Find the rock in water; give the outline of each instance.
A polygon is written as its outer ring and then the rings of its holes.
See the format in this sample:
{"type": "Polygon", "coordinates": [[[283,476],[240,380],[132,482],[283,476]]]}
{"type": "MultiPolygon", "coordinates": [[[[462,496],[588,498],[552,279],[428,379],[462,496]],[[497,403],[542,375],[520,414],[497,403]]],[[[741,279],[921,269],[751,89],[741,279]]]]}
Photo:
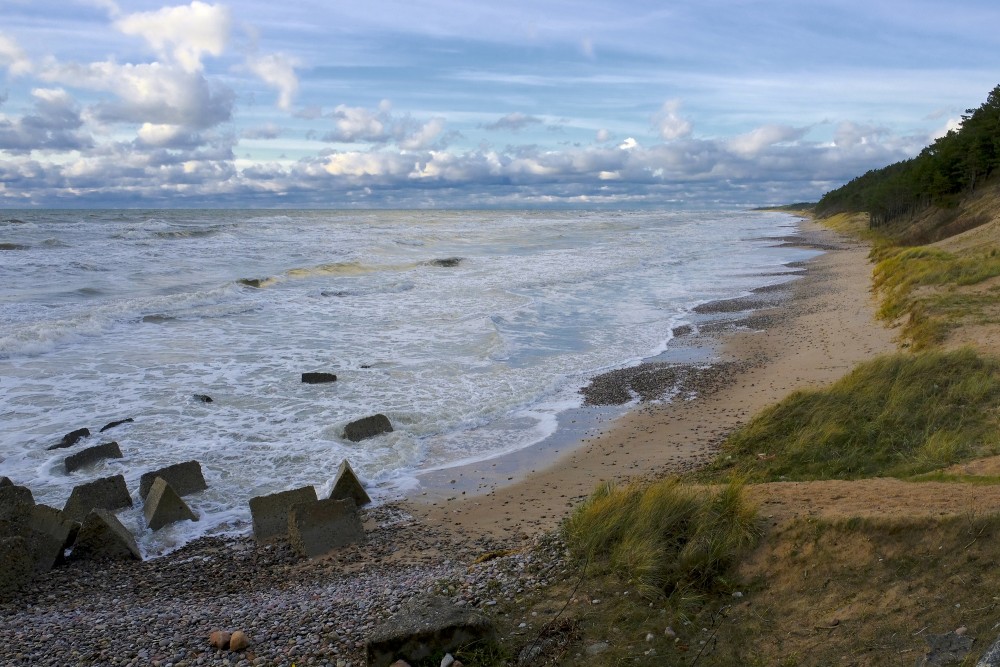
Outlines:
{"type": "Polygon", "coordinates": [[[371,499],[365,490],[354,472],[347,459],[344,459],[340,465],[329,498],[332,499],[342,499],[349,498],[353,499],[355,504],[359,507],[370,503],[371,499]]]}
{"type": "Polygon", "coordinates": [[[139,494],[140,498],[145,498],[156,477],[161,477],[168,483],[179,496],[184,496],[199,492],[208,488],[201,470],[200,462],[194,460],[175,464],[160,469],[144,473],[140,478],[140,485],[139,494]]]}
{"type": "Polygon", "coordinates": [[[134,422],[134,418],[126,418],[121,420],[113,421],[107,424],[100,429],[102,433],[108,430],[124,424],[134,422]]]}
{"type": "Polygon", "coordinates": [[[92,509],[100,509],[112,511],[132,506],[132,501],[125,484],[124,476],[120,474],[114,476],[103,478],[74,487],[63,511],[69,520],[82,521],[92,509]]]}
{"type": "Polygon", "coordinates": [[[251,512],[254,537],[260,543],[288,535],[289,515],[293,507],[297,505],[317,502],[318,498],[314,487],[312,485],[300,488],[263,496],[254,497],[249,500],[249,504],[251,512]]]}
{"type": "Polygon", "coordinates": [[[387,667],[400,658],[413,664],[435,653],[452,652],[474,643],[478,645],[496,643],[496,632],[490,619],[478,611],[454,605],[449,599],[440,597],[418,597],[410,600],[394,615],[375,629],[366,644],[366,655],[368,667],[387,667]]]}
{"type": "Polygon", "coordinates": [[[377,414],[348,423],[345,428],[344,435],[345,438],[354,442],[358,442],[381,434],[394,431],[389,418],[383,414],[377,414]]]}
{"type": "Polygon", "coordinates": [[[316,384],[336,382],[337,377],[334,373],[318,372],[307,372],[301,374],[301,382],[309,384],[316,384]]]}
{"type": "Polygon", "coordinates": [[[203,403],[212,403],[213,399],[209,396],[204,394],[195,394],[193,397],[194,399],[203,403]]]}
{"type": "Polygon", "coordinates": [[[288,517],[288,535],[291,546],[301,555],[312,558],[327,553],[336,548],[364,541],[365,533],[353,499],[348,498],[343,500],[329,499],[295,505],[290,511],[288,517]]]}
{"type": "Polygon", "coordinates": [[[9,478],[4,476],[0,476],[0,488],[9,486],[13,486],[15,484],[9,478]]]}
{"type": "Polygon", "coordinates": [[[123,455],[117,442],[112,441],[87,448],[69,456],[65,459],[64,463],[67,473],[72,472],[80,468],[100,460],[108,458],[123,458],[123,455]]]}
{"type": "Polygon", "coordinates": [[[84,519],[69,557],[74,560],[142,560],[141,554],[132,535],[111,511],[101,509],[94,509],[84,519]]]}
{"type": "Polygon", "coordinates": [[[198,521],[198,517],[188,506],[168,483],[161,477],[157,477],[153,483],[144,501],[143,513],[149,527],[154,531],[166,525],[184,520],[198,521]]]}
{"type": "Polygon", "coordinates": [[[81,439],[85,437],[89,437],[91,434],[88,428],[81,428],[64,435],[60,442],[55,445],[49,447],[46,449],[51,450],[70,447],[74,445],[81,439]]]}

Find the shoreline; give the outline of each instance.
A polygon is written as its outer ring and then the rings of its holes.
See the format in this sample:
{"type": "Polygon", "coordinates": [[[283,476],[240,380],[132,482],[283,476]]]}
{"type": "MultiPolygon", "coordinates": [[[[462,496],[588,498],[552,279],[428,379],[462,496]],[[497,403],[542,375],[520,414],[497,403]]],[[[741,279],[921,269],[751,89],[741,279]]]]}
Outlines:
{"type": "Polygon", "coordinates": [[[396,504],[425,523],[450,526],[463,536],[526,535],[555,528],[569,510],[604,481],[623,482],[684,472],[707,462],[715,453],[721,440],[759,411],[796,390],[822,386],[838,379],[861,361],[896,350],[892,332],[876,321],[874,300],[870,293],[868,246],[804,218],[799,221],[799,233],[780,241],[821,249],[823,254],[800,264],[805,271],[787,284],[789,295],[775,303],[769,287],[749,296],[704,305],[704,312],[740,312],[759,307],[744,318],[700,327],[714,349],[714,365],[724,365],[724,380],[691,400],[638,403],[621,416],[609,420],[598,413],[594,426],[579,434],[583,437],[575,443],[563,441],[546,449],[537,445],[480,463],[437,471],[422,488],[396,504]]]}

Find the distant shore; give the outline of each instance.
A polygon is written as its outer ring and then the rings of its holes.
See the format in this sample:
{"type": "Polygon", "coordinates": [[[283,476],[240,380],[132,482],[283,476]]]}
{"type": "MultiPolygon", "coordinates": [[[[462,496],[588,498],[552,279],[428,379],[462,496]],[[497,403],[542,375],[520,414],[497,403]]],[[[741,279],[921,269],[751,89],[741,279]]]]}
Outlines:
{"type": "MultiPolygon", "coordinates": [[[[767,288],[740,303],[718,302],[705,307],[739,312],[757,307],[748,317],[699,332],[712,338],[701,347],[713,349],[712,370],[696,370],[690,388],[695,398],[683,394],[668,402],[641,402],[623,416],[610,420],[597,407],[593,427],[584,432],[569,431],[581,439],[578,443],[561,440],[544,448],[537,446],[487,461],[423,476],[423,487],[402,505],[420,519],[470,536],[528,534],[555,528],[570,509],[602,482],[653,478],[698,467],[711,459],[724,436],[760,410],[796,390],[824,385],[838,379],[859,362],[895,350],[892,332],[875,322],[867,245],[828,230],[810,219],[800,221],[800,234],[778,242],[824,250],[824,254],[805,263],[803,276],[789,284],[787,297],[775,299],[767,288]]],[[[616,374],[619,384],[651,368],[640,367],[616,374]]]]}

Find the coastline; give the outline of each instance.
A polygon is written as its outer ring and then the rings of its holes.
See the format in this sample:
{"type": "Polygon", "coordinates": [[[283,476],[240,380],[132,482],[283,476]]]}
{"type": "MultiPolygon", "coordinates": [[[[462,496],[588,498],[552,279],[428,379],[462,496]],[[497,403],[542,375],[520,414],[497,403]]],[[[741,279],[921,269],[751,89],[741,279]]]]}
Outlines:
{"type": "Polygon", "coordinates": [[[620,417],[609,419],[597,412],[594,427],[586,430],[577,444],[563,440],[553,445],[536,446],[481,463],[449,469],[424,478],[425,487],[399,504],[423,523],[450,526],[457,534],[469,537],[527,535],[555,528],[574,505],[588,496],[600,482],[655,478],[692,469],[710,460],[725,435],[747,421],[760,410],[796,390],[822,386],[838,379],[861,361],[896,350],[892,332],[876,321],[874,298],[869,294],[870,274],[867,245],[834,232],[807,218],[799,221],[800,234],[781,242],[822,249],[824,253],[804,263],[803,275],[789,284],[789,296],[775,302],[763,294],[707,305],[704,311],[735,312],[758,307],[735,327],[726,324],[704,327],[714,349],[714,364],[724,369],[715,382],[700,383],[695,400],[639,403],[620,417]]]}

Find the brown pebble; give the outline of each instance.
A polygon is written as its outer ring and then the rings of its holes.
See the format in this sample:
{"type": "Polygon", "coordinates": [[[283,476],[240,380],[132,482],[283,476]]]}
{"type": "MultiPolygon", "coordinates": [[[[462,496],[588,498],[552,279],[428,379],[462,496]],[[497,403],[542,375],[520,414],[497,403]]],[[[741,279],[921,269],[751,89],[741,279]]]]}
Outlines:
{"type": "Polygon", "coordinates": [[[243,651],[247,647],[249,643],[247,635],[242,631],[238,630],[233,632],[229,640],[229,650],[234,651],[243,651]]]}
{"type": "Polygon", "coordinates": [[[405,661],[401,659],[400,659],[390,665],[390,667],[411,667],[410,664],[405,661]]]}
{"type": "Polygon", "coordinates": [[[231,638],[231,633],[226,631],[216,630],[211,633],[209,639],[211,647],[222,650],[228,650],[231,638]]]}

